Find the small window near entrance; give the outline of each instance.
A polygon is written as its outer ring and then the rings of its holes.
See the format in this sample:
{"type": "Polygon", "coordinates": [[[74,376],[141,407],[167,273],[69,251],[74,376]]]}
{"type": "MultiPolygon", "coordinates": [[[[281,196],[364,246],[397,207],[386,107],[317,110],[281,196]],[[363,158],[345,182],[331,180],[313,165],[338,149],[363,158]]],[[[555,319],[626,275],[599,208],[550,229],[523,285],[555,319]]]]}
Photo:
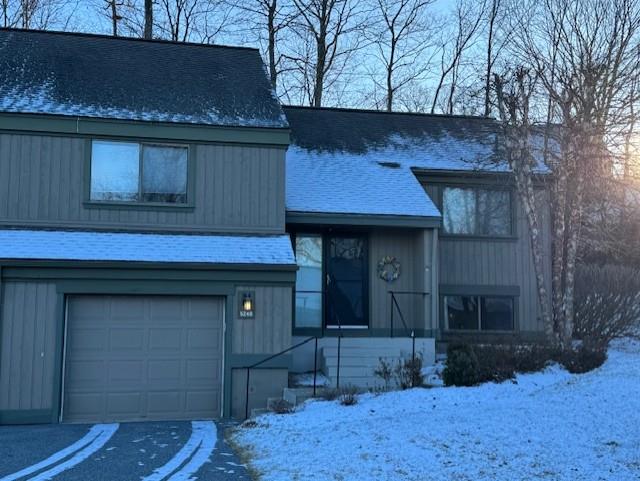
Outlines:
{"type": "Polygon", "coordinates": [[[453,330],[510,331],[515,329],[514,302],[514,297],[498,296],[468,296],[452,295],[454,296],[443,296],[444,311],[448,329],[453,330]]]}
{"type": "Polygon", "coordinates": [[[298,235],[295,240],[296,248],[296,256],[298,268],[296,279],[296,298],[295,327],[300,328],[321,328],[323,317],[323,282],[322,259],[323,247],[321,235],[298,235]]]}
{"type": "Polygon", "coordinates": [[[187,146],[176,146],[127,142],[99,141],[92,141],[90,201],[168,204],[187,204],[188,152],[187,146]]]}

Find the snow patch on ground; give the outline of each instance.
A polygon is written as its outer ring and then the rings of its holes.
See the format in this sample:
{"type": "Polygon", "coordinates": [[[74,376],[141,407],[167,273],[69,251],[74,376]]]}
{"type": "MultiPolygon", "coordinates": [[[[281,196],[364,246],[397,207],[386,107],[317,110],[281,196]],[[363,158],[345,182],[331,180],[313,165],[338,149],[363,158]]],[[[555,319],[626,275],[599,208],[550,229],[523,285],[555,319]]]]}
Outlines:
{"type": "MultiPolygon", "coordinates": [[[[314,383],[314,372],[307,372],[305,373],[295,373],[290,376],[290,382],[293,386],[298,387],[313,387],[314,383]]],[[[321,386],[319,387],[330,386],[330,380],[322,373],[318,371],[316,378],[316,387],[321,386]]]]}
{"type": "Polygon", "coordinates": [[[499,384],[489,383],[477,387],[420,389],[376,395],[363,394],[356,406],[346,407],[336,402],[310,402],[304,409],[289,415],[266,415],[257,419],[257,427],[240,429],[235,434],[236,442],[253,453],[252,467],[262,474],[264,481],[313,479],[317,481],[413,480],[502,481],[541,479],[560,481],[604,480],[631,481],[640,479],[640,342],[626,340],[615,343],[610,350],[608,361],[600,368],[584,375],[572,375],[558,366],[551,366],[542,372],[517,376],[516,380],[499,384]]]}

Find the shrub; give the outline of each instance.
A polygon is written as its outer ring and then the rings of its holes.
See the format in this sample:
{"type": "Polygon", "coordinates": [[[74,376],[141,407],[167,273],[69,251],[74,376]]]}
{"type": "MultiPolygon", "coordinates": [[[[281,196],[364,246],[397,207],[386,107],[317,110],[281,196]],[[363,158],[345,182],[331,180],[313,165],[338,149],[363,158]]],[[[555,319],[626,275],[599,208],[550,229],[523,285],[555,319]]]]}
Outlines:
{"type": "Polygon", "coordinates": [[[385,390],[390,390],[392,380],[397,387],[403,390],[424,385],[424,377],[422,373],[423,361],[422,354],[416,354],[413,358],[399,359],[395,365],[391,362],[380,357],[378,366],[374,371],[374,375],[384,381],[385,385],[385,390]]]}
{"type": "Polygon", "coordinates": [[[351,406],[357,404],[358,400],[357,396],[358,392],[359,392],[357,388],[353,386],[348,385],[339,389],[339,401],[341,405],[346,406],[351,406]]]}
{"type": "Polygon", "coordinates": [[[423,359],[421,354],[417,354],[412,358],[407,358],[398,362],[394,370],[394,372],[398,386],[403,390],[415,387],[422,386],[424,382],[424,378],[422,374],[423,359]]]}
{"type": "Polygon", "coordinates": [[[601,366],[605,361],[607,356],[605,350],[596,350],[584,344],[578,348],[569,350],[561,351],[557,361],[565,367],[570,372],[576,374],[586,373],[601,366]]]}
{"type": "Polygon", "coordinates": [[[479,365],[477,357],[472,347],[467,344],[450,344],[447,350],[447,359],[445,368],[443,372],[443,380],[446,386],[454,385],[459,386],[471,386],[479,382],[479,365]]]}
{"type": "Polygon", "coordinates": [[[320,396],[323,400],[328,401],[333,401],[337,399],[339,395],[340,394],[338,389],[332,388],[325,388],[327,389],[323,389],[320,393],[320,396]]]}
{"type": "Polygon", "coordinates": [[[379,358],[379,362],[378,366],[374,370],[374,376],[375,376],[383,380],[384,384],[384,389],[388,391],[391,387],[391,381],[393,376],[394,370],[391,362],[386,361],[384,358],[379,358]]]}
{"type": "Polygon", "coordinates": [[[451,345],[448,350],[446,365],[443,374],[444,385],[468,386],[486,382],[501,382],[514,378],[517,373],[527,373],[540,371],[553,362],[559,363],[572,373],[584,373],[592,370],[602,365],[606,359],[606,352],[602,349],[594,349],[591,345],[583,344],[578,348],[562,350],[548,345],[539,344],[521,345],[512,344],[508,345],[451,345]]]}
{"type": "Polygon", "coordinates": [[[283,399],[278,399],[270,402],[269,405],[269,409],[273,412],[277,414],[288,414],[293,412],[294,410],[293,406],[287,401],[283,399]]]}
{"type": "Polygon", "coordinates": [[[574,336],[582,341],[591,350],[597,352],[604,352],[610,341],[616,338],[628,336],[636,333],[640,323],[640,271],[628,267],[612,265],[599,266],[595,265],[581,265],[576,272],[575,299],[574,305],[575,317],[574,336]]]}

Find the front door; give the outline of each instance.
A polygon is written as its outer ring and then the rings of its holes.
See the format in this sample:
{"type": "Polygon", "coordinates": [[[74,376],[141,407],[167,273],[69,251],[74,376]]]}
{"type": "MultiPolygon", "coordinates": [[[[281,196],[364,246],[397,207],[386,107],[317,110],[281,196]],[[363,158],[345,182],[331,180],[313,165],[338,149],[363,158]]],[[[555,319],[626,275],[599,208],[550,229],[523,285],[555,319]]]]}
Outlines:
{"type": "Polygon", "coordinates": [[[325,320],[328,328],[346,327],[364,328],[368,327],[368,285],[367,281],[368,271],[368,261],[366,237],[357,235],[339,236],[330,235],[326,240],[325,248],[326,272],[325,320]]]}

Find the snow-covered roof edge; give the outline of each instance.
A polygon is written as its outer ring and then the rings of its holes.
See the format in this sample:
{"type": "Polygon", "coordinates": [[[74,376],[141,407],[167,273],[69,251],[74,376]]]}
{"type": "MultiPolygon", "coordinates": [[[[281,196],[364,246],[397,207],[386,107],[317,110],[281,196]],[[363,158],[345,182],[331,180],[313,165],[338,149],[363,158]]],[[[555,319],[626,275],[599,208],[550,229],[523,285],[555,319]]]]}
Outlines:
{"type": "Polygon", "coordinates": [[[184,264],[288,266],[294,268],[296,263],[289,235],[202,235],[69,231],[0,229],[0,259],[15,260],[113,262],[127,262],[184,264]]]}

